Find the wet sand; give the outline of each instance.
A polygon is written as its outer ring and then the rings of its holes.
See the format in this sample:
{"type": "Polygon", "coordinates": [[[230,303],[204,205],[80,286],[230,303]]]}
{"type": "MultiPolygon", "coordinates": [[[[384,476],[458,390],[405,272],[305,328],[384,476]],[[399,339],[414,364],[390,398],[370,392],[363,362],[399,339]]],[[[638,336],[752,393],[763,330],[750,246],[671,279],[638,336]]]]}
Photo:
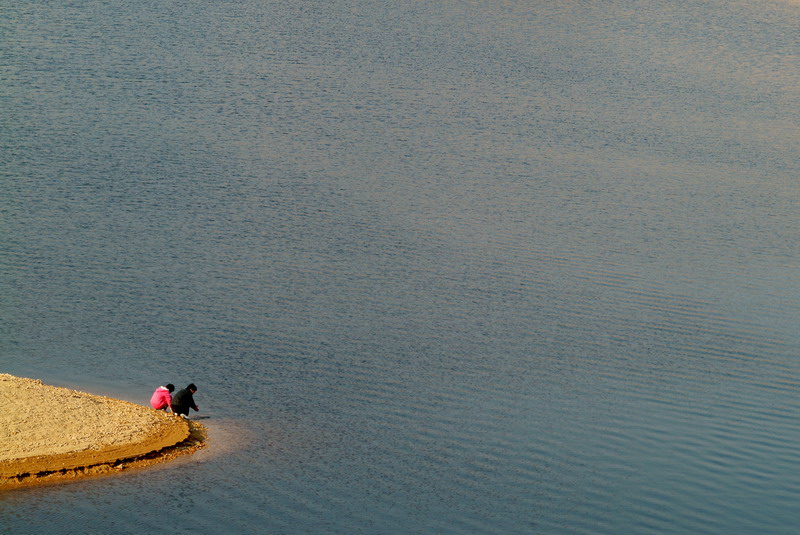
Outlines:
{"type": "Polygon", "coordinates": [[[113,474],[166,461],[197,450],[205,445],[206,433],[202,425],[133,403],[43,384],[38,380],[0,374],[0,489],[72,480],[82,477],[113,474]]]}

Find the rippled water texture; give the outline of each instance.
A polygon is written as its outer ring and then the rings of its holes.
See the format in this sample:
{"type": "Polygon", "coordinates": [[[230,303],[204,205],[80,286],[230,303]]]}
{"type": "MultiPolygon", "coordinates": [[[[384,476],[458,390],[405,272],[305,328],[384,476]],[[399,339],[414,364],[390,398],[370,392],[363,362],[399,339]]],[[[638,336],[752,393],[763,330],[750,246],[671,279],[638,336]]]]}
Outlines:
{"type": "Polygon", "coordinates": [[[145,403],[158,384],[198,384],[197,403],[212,434],[211,450],[167,467],[114,478],[0,495],[0,532],[13,533],[529,534],[795,533],[800,519],[798,380],[800,77],[800,6],[792,2],[651,1],[380,2],[293,0],[82,2],[0,0],[2,53],[2,218],[0,370],[145,403]]]}

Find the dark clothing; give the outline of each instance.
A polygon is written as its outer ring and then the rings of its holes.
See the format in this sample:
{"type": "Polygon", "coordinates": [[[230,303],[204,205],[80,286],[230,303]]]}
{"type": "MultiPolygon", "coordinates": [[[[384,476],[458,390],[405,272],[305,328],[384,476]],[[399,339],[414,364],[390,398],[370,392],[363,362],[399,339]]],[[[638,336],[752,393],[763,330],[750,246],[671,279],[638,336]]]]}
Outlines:
{"type": "Polygon", "coordinates": [[[193,396],[191,391],[187,389],[180,390],[173,396],[171,405],[173,413],[178,414],[188,415],[189,407],[197,411],[199,410],[193,399],[193,396]]]}

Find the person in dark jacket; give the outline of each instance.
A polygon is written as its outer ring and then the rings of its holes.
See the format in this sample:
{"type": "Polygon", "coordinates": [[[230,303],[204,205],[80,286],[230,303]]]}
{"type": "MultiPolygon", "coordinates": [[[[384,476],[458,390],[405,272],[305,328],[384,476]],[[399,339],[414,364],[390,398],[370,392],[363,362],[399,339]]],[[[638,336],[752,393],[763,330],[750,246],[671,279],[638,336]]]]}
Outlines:
{"type": "Polygon", "coordinates": [[[172,399],[171,406],[173,413],[179,416],[186,417],[188,414],[190,408],[199,412],[199,408],[196,404],[193,398],[193,394],[197,391],[197,387],[192,382],[184,389],[178,391],[172,399]]]}

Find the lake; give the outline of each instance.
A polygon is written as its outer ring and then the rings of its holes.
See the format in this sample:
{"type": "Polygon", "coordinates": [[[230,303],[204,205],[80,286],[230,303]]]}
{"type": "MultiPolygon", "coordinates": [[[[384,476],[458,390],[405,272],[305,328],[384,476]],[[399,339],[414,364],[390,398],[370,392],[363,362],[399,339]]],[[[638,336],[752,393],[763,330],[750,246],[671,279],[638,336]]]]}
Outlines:
{"type": "Polygon", "coordinates": [[[200,421],[210,429],[209,447],[188,459],[128,475],[4,493],[0,498],[0,533],[530,534],[795,533],[800,519],[800,427],[797,421],[800,342],[800,184],[800,4],[780,1],[654,0],[457,2],[305,0],[15,2],[0,0],[3,65],[1,127],[0,371],[145,404],[157,385],[196,383],[200,421]]]}

